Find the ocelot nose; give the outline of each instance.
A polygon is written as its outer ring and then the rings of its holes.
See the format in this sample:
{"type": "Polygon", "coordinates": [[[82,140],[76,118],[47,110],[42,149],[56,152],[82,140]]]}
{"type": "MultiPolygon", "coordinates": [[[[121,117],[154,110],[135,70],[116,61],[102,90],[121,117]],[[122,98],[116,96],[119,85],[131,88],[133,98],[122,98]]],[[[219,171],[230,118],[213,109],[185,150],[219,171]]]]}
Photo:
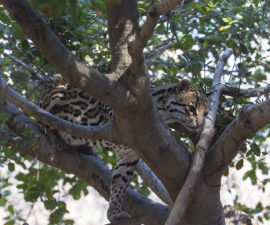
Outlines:
{"type": "Polygon", "coordinates": [[[196,121],[197,127],[201,127],[203,124],[204,123],[200,121],[196,121]]]}

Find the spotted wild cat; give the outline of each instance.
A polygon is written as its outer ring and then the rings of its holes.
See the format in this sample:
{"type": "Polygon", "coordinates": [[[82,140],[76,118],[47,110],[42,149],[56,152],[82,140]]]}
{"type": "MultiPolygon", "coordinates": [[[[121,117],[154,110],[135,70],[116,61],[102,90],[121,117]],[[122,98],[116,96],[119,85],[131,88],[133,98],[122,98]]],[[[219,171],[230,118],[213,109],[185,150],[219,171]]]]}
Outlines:
{"type": "MultiPolygon", "coordinates": [[[[159,113],[167,124],[174,123],[179,123],[190,131],[195,130],[203,125],[204,118],[208,110],[208,100],[205,95],[190,85],[189,80],[183,80],[176,84],[170,84],[152,88],[152,96],[154,97],[159,113]]],[[[113,114],[113,110],[109,107],[78,89],[69,85],[59,85],[44,93],[39,102],[40,106],[49,112],[58,116],[63,119],[82,125],[91,126],[101,125],[107,122],[113,114]]],[[[129,216],[126,212],[122,210],[122,204],[126,190],[133,176],[133,173],[139,158],[133,150],[126,146],[112,143],[105,140],[93,140],[80,138],[60,132],[58,133],[64,141],[70,145],[74,146],[83,145],[98,147],[109,147],[115,150],[118,162],[113,173],[110,195],[110,205],[107,214],[109,220],[113,221],[120,218],[129,216]]]]}

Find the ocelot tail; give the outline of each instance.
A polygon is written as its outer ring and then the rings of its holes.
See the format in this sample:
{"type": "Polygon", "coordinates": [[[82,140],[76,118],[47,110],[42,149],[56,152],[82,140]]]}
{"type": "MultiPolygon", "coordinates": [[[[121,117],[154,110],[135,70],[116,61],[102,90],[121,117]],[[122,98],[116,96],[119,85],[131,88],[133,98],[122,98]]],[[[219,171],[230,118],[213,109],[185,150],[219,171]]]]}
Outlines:
{"type": "MultiPolygon", "coordinates": [[[[179,123],[187,129],[191,131],[197,129],[203,125],[205,115],[208,111],[208,100],[205,95],[190,85],[189,80],[183,80],[176,84],[170,84],[152,88],[152,95],[154,98],[160,114],[167,124],[174,123],[179,123]]],[[[50,113],[54,114],[63,119],[79,124],[89,126],[101,125],[107,122],[113,114],[113,110],[109,107],[83,92],[79,89],[68,85],[59,85],[43,94],[39,101],[39,105],[50,113]]],[[[115,144],[105,140],[95,140],[83,139],[60,132],[58,135],[67,143],[72,146],[80,146],[109,147],[115,150],[118,162],[113,173],[110,195],[110,204],[107,214],[109,221],[114,221],[120,218],[129,217],[128,213],[122,210],[122,204],[126,190],[133,176],[134,170],[139,159],[135,152],[131,149],[123,145],[115,144]]]]}

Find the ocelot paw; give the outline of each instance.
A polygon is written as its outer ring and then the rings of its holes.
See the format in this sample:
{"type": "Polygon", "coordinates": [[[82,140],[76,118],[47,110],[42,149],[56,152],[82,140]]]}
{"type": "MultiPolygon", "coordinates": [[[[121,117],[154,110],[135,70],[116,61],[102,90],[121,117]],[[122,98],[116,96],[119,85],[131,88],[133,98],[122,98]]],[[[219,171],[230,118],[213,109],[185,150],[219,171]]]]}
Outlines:
{"type": "Polygon", "coordinates": [[[49,157],[51,161],[55,161],[55,155],[57,151],[60,151],[67,150],[68,145],[65,142],[64,144],[61,140],[58,142],[52,142],[52,151],[51,149],[49,157]]]}
{"type": "Polygon", "coordinates": [[[53,151],[60,151],[67,150],[69,146],[65,143],[61,141],[57,142],[53,142],[52,144],[52,148],[55,150],[53,151]]]}
{"type": "Polygon", "coordinates": [[[107,213],[108,220],[112,222],[116,222],[124,219],[128,219],[132,217],[127,213],[128,212],[122,211],[117,210],[117,213],[115,209],[110,209],[110,207],[107,213]]]}
{"type": "Polygon", "coordinates": [[[77,151],[84,154],[89,155],[94,155],[94,151],[92,147],[90,146],[84,145],[81,145],[77,146],[72,146],[72,149],[75,151],[77,151]]]}

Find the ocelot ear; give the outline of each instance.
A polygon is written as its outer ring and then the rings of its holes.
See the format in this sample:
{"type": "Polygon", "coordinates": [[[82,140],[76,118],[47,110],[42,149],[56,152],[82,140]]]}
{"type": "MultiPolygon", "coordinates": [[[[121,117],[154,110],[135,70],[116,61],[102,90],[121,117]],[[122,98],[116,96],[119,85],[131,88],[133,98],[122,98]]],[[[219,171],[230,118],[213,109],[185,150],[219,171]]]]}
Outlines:
{"type": "Polygon", "coordinates": [[[178,90],[179,94],[181,92],[188,92],[190,89],[190,84],[189,80],[185,79],[183,79],[183,81],[182,79],[178,85],[178,90]]]}

